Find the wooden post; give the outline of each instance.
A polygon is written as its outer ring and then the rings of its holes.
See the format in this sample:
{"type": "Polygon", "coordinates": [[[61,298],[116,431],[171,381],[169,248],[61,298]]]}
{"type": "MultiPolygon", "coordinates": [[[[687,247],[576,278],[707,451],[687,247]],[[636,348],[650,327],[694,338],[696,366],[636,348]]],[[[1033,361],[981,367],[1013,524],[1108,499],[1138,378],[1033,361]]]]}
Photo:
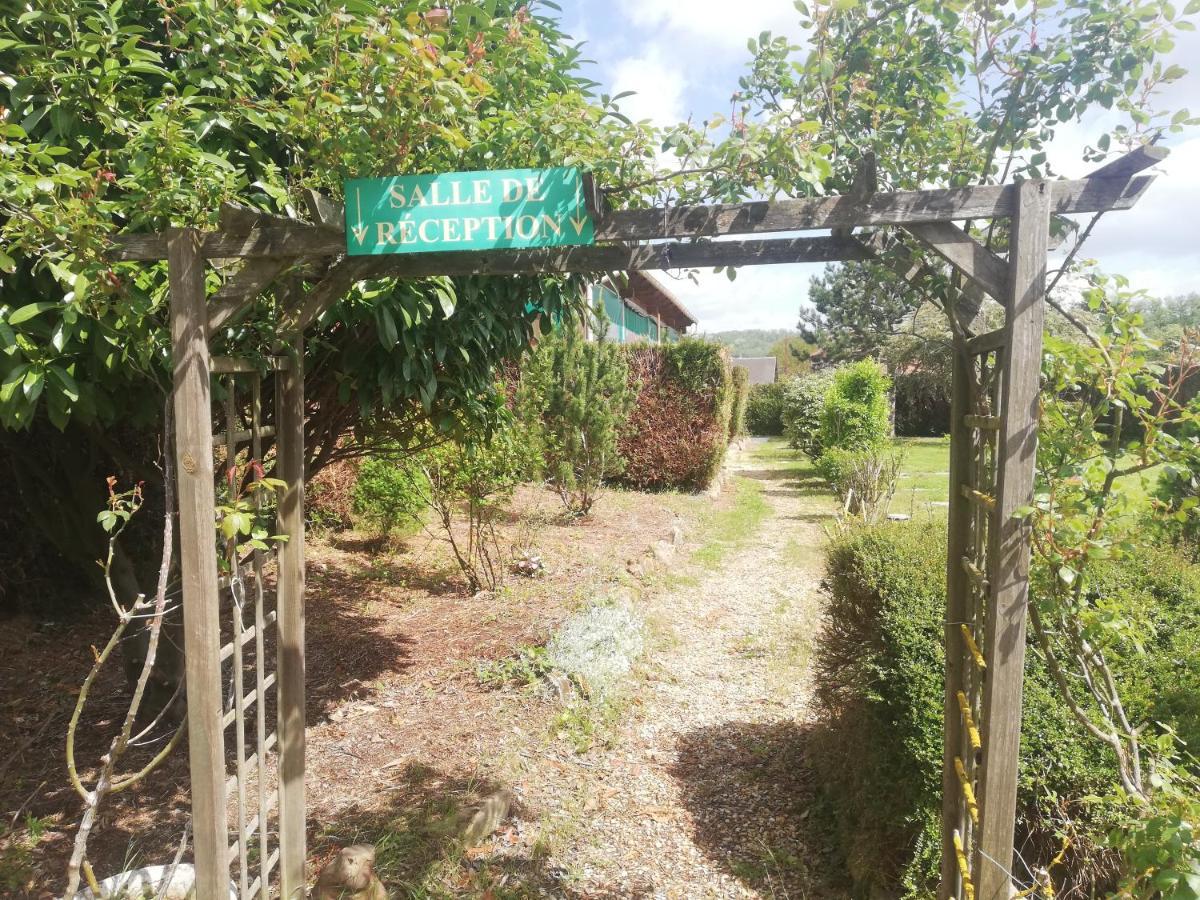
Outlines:
{"type": "Polygon", "coordinates": [[[970,587],[961,560],[968,550],[967,540],[971,511],[958,486],[964,483],[971,468],[972,448],[972,432],[966,425],[966,416],[973,411],[970,407],[970,377],[968,368],[973,362],[966,351],[955,350],[952,383],[949,511],[947,538],[947,604],[944,631],[945,666],[944,737],[941,876],[939,898],[946,900],[957,896],[959,874],[953,832],[961,827],[961,790],[954,761],[960,753],[962,741],[961,715],[956,695],[964,683],[964,649],[960,624],[968,620],[967,600],[970,587]]]}
{"type": "Polygon", "coordinates": [[[166,235],[169,281],[181,553],[188,735],[197,900],[215,900],[228,897],[227,833],[217,557],[214,523],[215,503],[209,351],[206,331],[207,317],[203,262],[198,231],[188,228],[171,228],[166,235]]]}
{"type": "Polygon", "coordinates": [[[289,537],[278,550],[277,610],[278,683],[280,896],[286,900],[305,897],[306,874],[305,738],[304,485],[304,373],[303,338],[298,334],[292,344],[291,366],[276,375],[276,408],[278,476],[288,484],[278,504],[279,532],[289,537]]]}
{"type": "Polygon", "coordinates": [[[1026,181],[1019,184],[1017,209],[1011,225],[1007,314],[1008,343],[1002,366],[1003,403],[997,452],[996,507],[988,546],[990,589],[984,646],[989,671],[984,687],[981,728],[984,754],[979,780],[980,826],[973,860],[978,900],[1008,900],[1013,890],[1011,873],[1018,774],[1030,554],[1030,529],[1027,521],[1014,518],[1015,510],[1032,502],[1035,470],[1047,248],[1051,202],[1051,186],[1044,181],[1026,181]]]}

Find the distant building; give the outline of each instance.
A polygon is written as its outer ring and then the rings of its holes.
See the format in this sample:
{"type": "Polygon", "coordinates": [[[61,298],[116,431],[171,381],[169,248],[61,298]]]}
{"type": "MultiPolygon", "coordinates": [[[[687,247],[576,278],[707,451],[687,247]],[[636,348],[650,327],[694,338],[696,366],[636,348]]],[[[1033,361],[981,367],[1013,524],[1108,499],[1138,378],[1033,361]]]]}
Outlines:
{"type": "Polygon", "coordinates": [[[745,368],[749,375],[749,384],[753,385],[760,384],[771,384],[776,381],[777,371],[777,357],[736,357],[732,359],[733,366],[745,368]]]}
{"type": "Polygon", "coordinates": [[[675,341],[697,323],[696,319],[669,289],[648,273],[632,271],[628,273],[627,285],[615,285],[608,280],[591,286],[590,291],[594,303],[603,307],[610,322],[608,335],[616,343],[632,343],[644,341],[655,343],[675,341]]]}

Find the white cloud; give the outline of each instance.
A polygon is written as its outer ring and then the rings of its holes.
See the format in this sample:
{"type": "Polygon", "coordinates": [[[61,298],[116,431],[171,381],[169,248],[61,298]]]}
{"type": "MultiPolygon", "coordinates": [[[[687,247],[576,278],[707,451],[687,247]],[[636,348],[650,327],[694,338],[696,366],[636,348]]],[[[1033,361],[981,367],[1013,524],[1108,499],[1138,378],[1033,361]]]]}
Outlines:
{"type": "Polygon", "coordinates": [[[712,332],[736,329],[759,328],[796,328],[801,305],[806,301],[809,279],[823,270],[823,264],[782,264],[740,268],[734,281],[730,282],[724,273],[714,274],[709,268],[698,272],[698,285],[686,278],[670,278],[667,273],[657,273],[657,277],[691,312],[699,321],[693,330],[699,332],[712,332]]]}
{"type": "Polygon", "coordinates": [[[620,0],[619,7],[631,25],[636,27],[644,37],[665,37],[656,33],[666,29],[702,43],[709,53],[745,53],[747,40],[765,30],[795,39],[800,37],[799,14],[790,0],[741,0],[732,4],[725,0],[620,0]]]}
{"type": "MultiPolygon", "coordinates": [[[[1170,147],[1171,155],[1157,170],[1159,176],[1132,210],[1108,212],[1098,223],[1089,240],[1080,251],[1080,257],[1096,259],[1103,270],[1128,276],[1132,287],[1158,294],[1177,294],[1200,290],[1200,243],[1196,239],[1193,221],[1200,204],[1200,139],[1194,138],[1170,147]]],[[[1069,172],[1074,175],[1084,174],[1084,167],[1078,163],[1069,172]]]]}
{"type": "Polygon", "coordinates": [[[621,58],[613,67],[612,88],[613,95],[628,91],[636,93],[619,101],[620,110],[635,120],[648,119],[658,125],[672,125],[686,118],[683,93],[686,84],[678,66],[665,62],[657,51],[653,51],[647,56],[621,58]]]}

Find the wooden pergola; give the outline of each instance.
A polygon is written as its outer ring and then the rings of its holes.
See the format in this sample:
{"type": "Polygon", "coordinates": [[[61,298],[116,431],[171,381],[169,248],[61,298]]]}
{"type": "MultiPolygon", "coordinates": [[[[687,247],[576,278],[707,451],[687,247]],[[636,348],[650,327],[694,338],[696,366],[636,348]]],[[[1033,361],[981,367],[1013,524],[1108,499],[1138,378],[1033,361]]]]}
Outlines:
{"type": "Polygon", "coordinates": [[[113,255],[118,260],[167,260],[169,273],[194,849],[199,900],[224,898],[235,860],[241,897],[268,896],[276,878],[281,897],[305,896],[304,705],[304,331],[361,279],[385,277],[578,273],[879,259],[914,287],[950,283],[955,344],[948,540],[942,898],[1009,898],[1014,891],[1013,854],[1030,552],[1029,527],[1014,512],[1032,502],[1047,261],[1052,216],[1131,209],[1154,180],[1143,172],[1167,155],[1161,148],[1142,147],[1081,179],[879,193],[869,164],[846,196],[611,211],[589,185],[597,245],[541,250],[431,253],[348,257],[341,205],[310,191],[310,223],[226,204],[216,232],[177,227],[158,234],[118,236],[113,255]],[[220,579],[214,535],[215,445],[223,443],[227,461],[268,435],[276,439],[278,476],[288,484],[279,504],[279,529],[290,539],[279,547],[275,611],[264,613],[260,553],[243,574],[256,590],[254,625],[245,626],[238,598],[231,640],[222,644],[221,594],[235,579],[220,579]],[[212,356],[211,343],[220,330],[245,314],[259,294],[277,283],[279,331],[289,336],[277,350],[274,426],[262,423],[257,367],[246,361],[212,356]],[[251,379],[252,421],[239,421],[233,402],[226,402],[225,432],[213,438],[212,376],[251,379]],[[955,221],[1009,219],[1007,256],[996,254],[955,221]],[[980,334],[971,327],[986,296],[1004,308],[1003,326],[980,334]],[[207,263],[241,259],[242,264],[211,297],[205,289],[207,263]],[[255,641],[255,687],[243,697],[241,647],[255,641]],[[232,709],[223,704],[223,662],[233,659],[236,688],[232,709]],[[264,672],[263,634],[275,624],[276,672],[264,672]],[[277,730],[267,735],[263,702],[272,686],[277,692],[277,730]],[[722,239],[717,238],[828,229],[829,236],[722,239]],[[225,732],[233,725],[237,750],[235,773],[227,773],[225,732]],[[267,795],[266,775],[270,758],[277,759],[278,787],[267,795]],[[268,824],[277,801],[278,848],[268,846],[268,824]],[[246,780],[257,780],[257,812],[251,811],[246,780]],[[257,735],[247,735],[245,717],[253,706],[257,735]],[[232,844],[228,803],[238,801],[232,844]],[[933,250],[939,259],[926,262],[921,250],[933,250]]]}

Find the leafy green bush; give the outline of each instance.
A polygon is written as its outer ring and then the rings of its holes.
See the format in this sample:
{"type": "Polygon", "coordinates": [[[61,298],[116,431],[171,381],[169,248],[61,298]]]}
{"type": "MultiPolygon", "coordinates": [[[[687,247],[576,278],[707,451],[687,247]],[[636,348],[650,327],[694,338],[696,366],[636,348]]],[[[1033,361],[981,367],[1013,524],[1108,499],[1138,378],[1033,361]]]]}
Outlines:
{"type": "Polygon", "coordinates": [[[556,490],[569,514],[587,515],[597,498],[603,480],[620,472],[625,465],[617,451],[618,436],[626,424],[635,396],[629,381],[628,364],[619,347],[606,340],[607,322],[601,319],[596,329],[599,339],[588,341],[574,323],[564,322],[540,343],[522,377],[518,403],[519,415],[527,436],[538,448],[547,479],[556,490]]]}
{"type": "Polygon", "coordinates": [[[734,367],[731,372],[733,396],[731,406],[729,429],[729,434],[731,441],[746,432],[746,411],[749,389],[749,371],[742,367],[734,367]]]}
{"type": "Polygon", "coordinates": [[[618,480],[638,489],[704,489],[718,473],[729,444],[729,425],[733,400],[732,369],[727,351],[719,345],[690,337],[676,343],[658,346],[626,345],[623,349],[630,366],[630,382],[637,385],[638,397],[618,446],[626,466],[618,480]]]}
{"type": "MultiPolygon", "coordinates": [[[[908,896],[929,896],[936,886],[940,838],[945,550],[944,529],[923,523],[893,523],[852,530],[831,544],[827,566],[830,612],[816,651],[818,719],[813,759],[826,790],[848,868],[863,891],[904,887],[908,896]]],[[[1059,853],[1065,833],[1073,834],[1072,846],[1053,874],[1060,895],[1073,888],[1079,896],[1106,896],[1119,879],[1120,858],[1107,836],[1129,821],[1129,808],[1112,798],[1117,776],[1115,764],[1073,718],[1052,683],[1037,652],[1027,654],[1017,845],[1027,866],[1046,866],[1059,853]]],[[[1135,614],[1147,613],[1156,623],[1148,638],[1149,655],[1130,660],[1117,670],[1130,704],[1145,710],[1147,719],[1168,723],[1195,741],[1200,630],[1200,569],[1167,550],[1157,550],[1104,566],[1098,582],[1114,604],[1135,614]]],[[[1150,816],[1144,830],[1154,834],[1157,820],[1150,816]]]]}
{"type": "Polygon", "coordinates": [[[751,385],[747,399],[745,416],[746,430],[749,434],[759,436],[777,436],[783,434],[783,403],[786,384],[782,381],[769,384],[761,384],[751,385]]]}
{"type": "Polygon", "coordinates": [[[823,449],[838,448],[849,450],[860,450],[880,444],[890,436],[890,411],[889,396],[891,381],[879,364],[872,360],[860,360],[836,372],[822,408],[820,418],[820,441],[823,449]]]}
{"type": "Polygon", "coordinates": [[[358,469],[357,477],[352,490],[352,511],[356,520],[368,529],[385,535],[412,525],[425,507],[423,498],[414,481],[419,475],[419,468],[411,462],[381,457],[364,459],[358,469]]]}
{"type": "Polygon", "coordinates": [[[786,383],[783,392],[781,415],[784,435],[792,448],[800,450],[814,461],[819,458],[823,449],[821,438],[821,423],[826,397],[833,383],[837,369],[823,369],[799,376],[786,383]]]}
{"type": "Polygon", "coordinates": [[[1186,551],[1194,559],[1200,559],[1200,460],[1186,464],[1172,464],[1164,466],[1154,491],[1154,498],[1157,502],[1158,510],[1157,523],[1170,541],[1186,551]]]}

